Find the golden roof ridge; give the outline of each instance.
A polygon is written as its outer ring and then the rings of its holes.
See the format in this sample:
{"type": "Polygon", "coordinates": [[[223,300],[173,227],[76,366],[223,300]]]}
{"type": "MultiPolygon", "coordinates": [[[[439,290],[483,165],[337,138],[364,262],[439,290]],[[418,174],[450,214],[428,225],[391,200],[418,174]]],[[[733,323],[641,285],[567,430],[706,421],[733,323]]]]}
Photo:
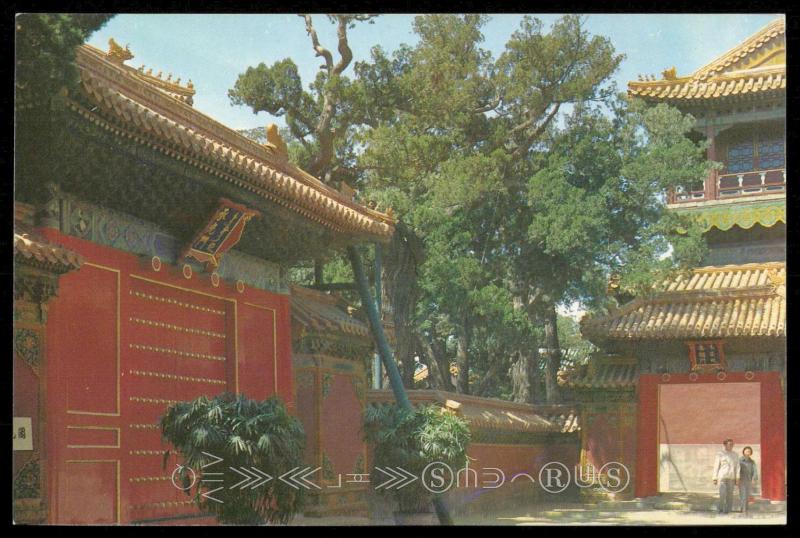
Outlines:
{"type": "Polygon", "coordinates": [[[707,64],[694,71],[691,76],[696,79],[701,80],[721,69],[737,61],[742,57],[756,49],[760,48],[774,37],[785,33],[785,19],[782,17],[778,17],[753,34],[742,42],[733,47],[707,64]]]}
{"type": "MultiPolygon", "coordinates": [[[[109,50],[104,53],[99,49],[88,44],[85,45],[94,49],[105,56],[110,62],[122,67],[131,74],[160,89],[171,93],[175,93],[183,97],[174,97],[183,100],[190,98],[196,93],[191,78],[186,85],[180,85],[181,79],[179,76],[174,82],[172,79],[172,73],[168,73],[166,80],[162,78],[163,71],[159,71],[156,75],[152,75],[152,68],[146,72],[144,71],[145,65],[143,64],[137,69],[123,63],[135,57],[127,44],[124,49],[111,37],[109,40],[109,50]]],[[[187,103],[192,104],[190,99],[187,103]]]]}

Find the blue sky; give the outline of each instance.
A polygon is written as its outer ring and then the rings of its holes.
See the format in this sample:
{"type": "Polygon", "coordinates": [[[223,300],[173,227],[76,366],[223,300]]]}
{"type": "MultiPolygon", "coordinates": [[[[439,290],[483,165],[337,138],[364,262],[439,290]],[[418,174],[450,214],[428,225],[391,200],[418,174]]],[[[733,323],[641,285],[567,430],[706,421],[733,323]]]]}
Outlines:
{"type": "MultiPolygon", "coordinates": [[[[90,37],[89,43],[106,51],[110,36],[122,44],[128,44],[135,57],[127,64],[137,68],[142,64],[185,81],[192,79],[196,89],[195,108],[235,129],[263,126],[276,119],[265,113],[254,115],[247,107],[230,105],[227,93],[241,72],[261,62],[269,64],[290,56],[298,65],[304,84],[311,82],[323,60],[314,56],[302,18],[295,15],[153,14],[122,14],[115,17],[103,28],[90,37]]],[[[590,33],[609,37],[617,50],[626,56],[614,78],[621,89],[639,74],[659,74],[665,68],[676,66],[679,75],[688,74],[733,47],[777,17],[777,14],[676,14],[593,14],[587,16],[587,27],[590,33]]],[[[372,24],[362,24],[350,31],[350,41],[354,54],[354,61],[368,59],[370,48],[379,43],[386,51],[392,51],[401,43],[415,44],[416,38],[412,30],[413,15],[383,15],[372,24]]],[[[484,47],[499,55],[511,33],[518,27],[522,15],[494,14],[484,29],[484,47]]],[[[322,44],[335,50],[335,27],[323,16],[317,15],[314,22],[322,44]]],[[[554,14],[536,15],[548,26],[559,17],[554,14]]]]}

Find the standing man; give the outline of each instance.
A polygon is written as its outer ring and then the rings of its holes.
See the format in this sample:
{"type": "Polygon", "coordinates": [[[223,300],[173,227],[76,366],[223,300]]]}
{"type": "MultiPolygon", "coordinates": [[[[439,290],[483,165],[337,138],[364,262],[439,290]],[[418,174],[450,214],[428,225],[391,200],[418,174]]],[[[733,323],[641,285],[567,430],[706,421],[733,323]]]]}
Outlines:
{"type": "Polygon", "coordinates": [[[727,514],[731,512],[733,503],[734,485],[739,485],[739,458],[737,454],[733,452],[733,448],[734,444],[732,439],[728,438],[723,443],[724,449],[717,454],[714,466],[713,481],[714,485],[719,484],[719,491],[720,497],[719,512],[727,514]]]}

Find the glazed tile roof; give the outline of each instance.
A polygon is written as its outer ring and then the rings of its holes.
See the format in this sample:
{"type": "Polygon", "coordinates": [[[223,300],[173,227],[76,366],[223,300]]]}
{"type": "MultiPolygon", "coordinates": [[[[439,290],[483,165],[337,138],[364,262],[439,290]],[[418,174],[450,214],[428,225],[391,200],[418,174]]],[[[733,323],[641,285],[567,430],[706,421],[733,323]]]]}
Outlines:
{"type": "Polygon", "coordinates": [[[703,267],[696,269],[687,277],[680,277],[669,283],[664,291],[651,298],[637,298],[609,315],[595,318],[584,317],[581,323],[582,334],[592,340],[617,339],[629,340],[637,339],[711,338],[722,337],[786,337],[786,312],[785,265],[782,261],[759,264],[731,265],[716,267],[703,267]]]}
{"type": "Polygon", "coordinates": [[[678,100],[709,99],[775,90],[786,90],[786,80],[785,67],[755,74],[749,72],[721,75],[704,82],[694,80],[654,81],[649,83],[629,82],[629,95],[660,100],[678,100]]]}
{"type": "Polygon", "coordinates": [[[90,121],[119,136],[132,139],[217,176],[259,196],[290,209],[308,219],[339,232],[364,235],[387,240],[393,232],[394,221],[390,215],[364,207],[288,162],[283,141],[261,145],[208,117],[150,81],[141,73],[127,66],[111,61],[106,53],[88,45],[78,48],[77,60],[85,93],[94,106],[88,109],[76,100],[68,99],[68,106],[90,121]]]}
{"type": "MultiPolygon", "coordinates": [[[[429,404],[445,405],[448,400],[459,402],[458,414],[466,419],[472,428],[487,430],[497,430],[524,433],[571,433],[579,430],[578,412],[570,406],[537,406],[490,398],[484,398],[435,390],[407,390],[410,402],[415,406],[429,404]]],[[[368,403],[373,404],[381,404],[394,403],[392,392],[387,390],[370,390],[368,394],[368,403]]]]}
{"type": "Polygon", "coordinates": [[[84,260],[80,255],[68,249],[53,245],[25,230],[18,228],[14,234],[14,256],[15,262],[38,266],[60,273],[64,273],[81,267],[84,260]]]}
{"type": "Polygon", "coordinates": [[[291,308],[293,321],[301,325],[309,331],[328,333],[340,333],[365,338],[371,338],[369,327],[361,321],[350,316],[338,306],[339,301],[337,297],[321,292],[297,286],[291,286],[291,308]]]}
{"type": "Polygon", "coordinates": [[[634,364],[602,363],[585,365],[568,374],[563,384],[570,388],[577,389],[616,389],[635,388],[638,378],[638,366],[634,364]]]}
{"type": "Polygon", "coordinates": [[[628,95],[655,100],[684,101],[711,99],[785,91],[786,85],[786,65],[775,60],[764,65],[749,65],[748,60],[761,53],[768,53],[772,49],[785,50],[785,21],[781,18],[774,21],[744,42],[688,76],[676,77],[674,72],[664,71],[664,79],[632,81],[628,83],[628,95]]]}

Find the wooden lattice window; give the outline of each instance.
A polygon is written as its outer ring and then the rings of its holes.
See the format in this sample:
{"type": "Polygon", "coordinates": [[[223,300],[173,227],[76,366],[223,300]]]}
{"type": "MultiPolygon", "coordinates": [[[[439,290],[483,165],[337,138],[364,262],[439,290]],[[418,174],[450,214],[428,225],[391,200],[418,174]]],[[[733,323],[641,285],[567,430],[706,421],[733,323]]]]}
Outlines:
{"type": "Polygon", "coordinates": [[[689,357],[691,365],[691,371],[696,372],[713,372],[726,369],[726,364],[723,347],[723,341],[694,341],[687,343],[689,351],[689,357]]]}
{"type": "Polygon", "coordinates": [[[772,139],[770,140],[760,140],[758,147],[758,155],[760,168],[765,170],[770,169],[780,169],[785,167],[785,155],[784,140],[780,139],[772,139]]]}
{"type": "Polygon", "coordinates": [[[775,129],[763,128],[750,131],[740,132],[732,135],[726,144],[727,148],[724,156],[726,167],[725,173],[729,174],[750,172],[754,171],[782,169],[785,167],[785,139],[782,133],[775,129]]]}
{"type": "Polygon", "coordinates": [[[728,151],[728,162],[727,171],[730,173],[747,172],[754,169],[754,148],[752,142],[746,142],[731,146],[728,151]]]}

